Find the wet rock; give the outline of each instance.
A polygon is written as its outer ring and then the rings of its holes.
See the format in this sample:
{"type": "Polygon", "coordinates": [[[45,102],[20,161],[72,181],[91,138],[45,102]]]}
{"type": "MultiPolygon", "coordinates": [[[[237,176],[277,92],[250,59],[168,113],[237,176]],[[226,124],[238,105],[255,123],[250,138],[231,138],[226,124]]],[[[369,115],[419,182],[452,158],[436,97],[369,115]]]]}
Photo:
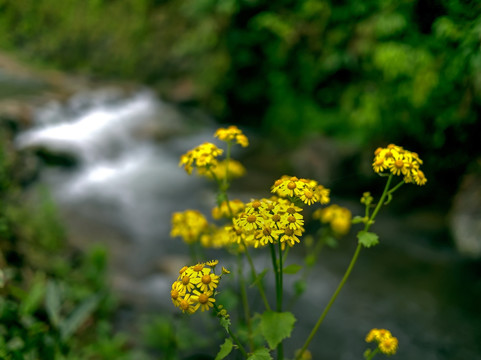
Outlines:
{"type": "Polygon", "coordinates": [[[472,171],[464,176],[459,190],[454,199],[453,206],[450,215],[450,225],[452,233],[456,246],[461,253],[474,258],[481,258],[481,159],[478,159],[474,166],[472,171]]]}

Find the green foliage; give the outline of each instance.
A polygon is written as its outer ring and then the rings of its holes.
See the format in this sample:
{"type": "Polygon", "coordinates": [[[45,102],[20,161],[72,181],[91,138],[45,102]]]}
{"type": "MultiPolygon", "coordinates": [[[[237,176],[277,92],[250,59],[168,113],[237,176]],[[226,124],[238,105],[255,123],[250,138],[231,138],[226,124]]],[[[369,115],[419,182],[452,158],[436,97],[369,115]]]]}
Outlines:
{"type": "Polygon", "coordinates": [[[363,245],[364,247],[368,248],[377,245],[379,242],[379,238],[377,234],[363,230],[357,233],[357,235],[359,243],[363,245]]]}
{"type": "Polygon", "coordinates": [[[286,338],[290,336],[294,326],[296,320],[293,314],[289,312],[282,312],[282,313],[271,311],[265,311],[261,317],[261,324],[260,322],[261,331],[270,348],[275,349],[279,343],[286,338]]]}
{"type": "Polygon", "coordinates": [[[248,360],[272,360],[272,358],[268,349],[266,348],[262,348],[255,350],[252,354],[251,353],[247,359],[248,360]]]}
{"type": "Polygon", "coordinates": [[[228,356],[232,350],[233,346],[233,343],[231,339],[229,338],[227,338],[224,343],[220,346],[220,349],[218,353],[215,358],[215,360],[221,360],[228,356]]]}

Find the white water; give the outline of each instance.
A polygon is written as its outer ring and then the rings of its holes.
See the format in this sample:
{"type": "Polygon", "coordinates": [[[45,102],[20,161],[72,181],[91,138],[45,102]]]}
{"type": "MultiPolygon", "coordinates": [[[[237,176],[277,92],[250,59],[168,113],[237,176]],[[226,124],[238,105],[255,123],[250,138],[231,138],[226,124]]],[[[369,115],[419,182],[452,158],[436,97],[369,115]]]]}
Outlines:
{"type": "Polygon", "coordinates": [[[118,93],[104,92],[77,95],[66,104],[51,103],[38,110],[33,128],[17,138],[18,148],[45,148],[49,151],[72,154],[81,162],[76,169],[45,168],[42,172],[42,178],[50,187],[61,208],[68,209],[69,216],[89,221],[106,224],[122,231],[132,245],[128,266],[141,273],[143,267],[149,267],[174,241],[169,238],[171,212],[202,207],[202,199],[210,193],[209,187],[197,178],[188,175],[178,166],[179,156],[202,141],[212,141],[213,126],[206,124],[194,132],[189,130],[189,119],[165,104],[147,90],[120,99],[118,93]],[[164,140],[158,141],[152,138],[152,130],[164,140]]]}

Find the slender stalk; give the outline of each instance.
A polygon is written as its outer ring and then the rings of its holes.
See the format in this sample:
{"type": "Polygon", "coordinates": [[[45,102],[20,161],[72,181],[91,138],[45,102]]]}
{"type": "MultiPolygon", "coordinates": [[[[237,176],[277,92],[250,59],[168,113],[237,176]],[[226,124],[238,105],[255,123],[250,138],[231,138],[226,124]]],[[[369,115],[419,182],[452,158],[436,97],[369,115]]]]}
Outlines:
{"type": "Polygon", "coordinates": [[[244,316],[246,320],[246,324],[248,333],[248,339],[251,351],[254,347],[252,336],[252,328],[250,312],[249,304],[247,299],[247,295],[245,281],[242,271],[241,263],[242,259],[240,255],[238,257],[238,274],[240,287],[242,306],[243,306],[244,316]]]}
{"type": "Polygon", "coordinates": [[[376,348],[374,351],[370,352],[368,356],[367,355],[366,360],[372,360],[377,353],[379,353],[379,348],[376,348]]]}
{"type": "Polygon", "coordinates": [[[274,249],[274,244],[270,243],[269,245],[270,247],[271,257],[273,265],[273,268],[275,276],[276,294],[276,306],[277,304],[277,295],[279,287],[279,277],[278,266],[276,256],[275,247],[274,249]]]}
{"type": "Polygon", "coordinates": [[[257,281],[258,276],[253,262],[247,247],[244,241],[243,240],[243,245],[245,249],[246,258],[248,259],[249,264],[251,268],[251,271],[256,280],[255,281],[262,299],[264,303],[266,310],[271,310],[270,306],[266,297],[263,285],[261,281],[257,281]]]}
{"type": "MultiPolygon", "coordinates": [[[[226,326],[224,327],[234,342],[238,347],[241,352],[246,360],[248,356],[248,355],[245,349],[239,340],[231,330],[229,326],[226,326]]],[[[214,302],[214,308],[218,315],[220,312],[219,307],[214,302]]]]}
{"type": "MultiPolygon", "coordinates": [[[[283,298],[283,261],[282,246],[280,240],[278,243],[278,253],[279,251],[278,258],[279,258],[278,275],[279,286],[276,290],[277,308],[277,312],[282,312],[283,298]]],[[[283,360],[284,352],[283,347],[283,343],[282,341],[278,344],[277,349],[277,359],[279,360],[283,360]]]]}
{"type": "MultiPolygon", "coordinates": [[[[300,360],[304,352],[307,348],[309,344],[312,340],[318,329],[340,292],[347,280],[356,262],[362,248],[362,244],[358,242],[355,252],[345,273],[342,279],[337,288],[315,325],[298,354],[295,360],[300,360]]],[[[369,219],[365,224],[364,231],[367,231],[370,227],[383,204],[386,197],[389,191],[389,188],[393,175],[391,174],[388,179],[385,186],[384,190],[379,201],[369,219]]]]}

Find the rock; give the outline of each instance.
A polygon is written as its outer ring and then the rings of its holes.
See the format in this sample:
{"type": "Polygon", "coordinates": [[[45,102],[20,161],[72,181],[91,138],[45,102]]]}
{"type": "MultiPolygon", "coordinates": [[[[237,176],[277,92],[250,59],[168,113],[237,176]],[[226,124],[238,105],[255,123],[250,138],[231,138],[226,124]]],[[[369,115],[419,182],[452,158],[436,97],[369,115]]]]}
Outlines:
{"type": "Polygon", "coordinates": [[[481,159],[475,161],[474,170],[465,175],[461,183],[460,188],[455,196],[450,214],[450,226],[454,240],[459,252],[473,258],[481,258],[481,159]]]}

